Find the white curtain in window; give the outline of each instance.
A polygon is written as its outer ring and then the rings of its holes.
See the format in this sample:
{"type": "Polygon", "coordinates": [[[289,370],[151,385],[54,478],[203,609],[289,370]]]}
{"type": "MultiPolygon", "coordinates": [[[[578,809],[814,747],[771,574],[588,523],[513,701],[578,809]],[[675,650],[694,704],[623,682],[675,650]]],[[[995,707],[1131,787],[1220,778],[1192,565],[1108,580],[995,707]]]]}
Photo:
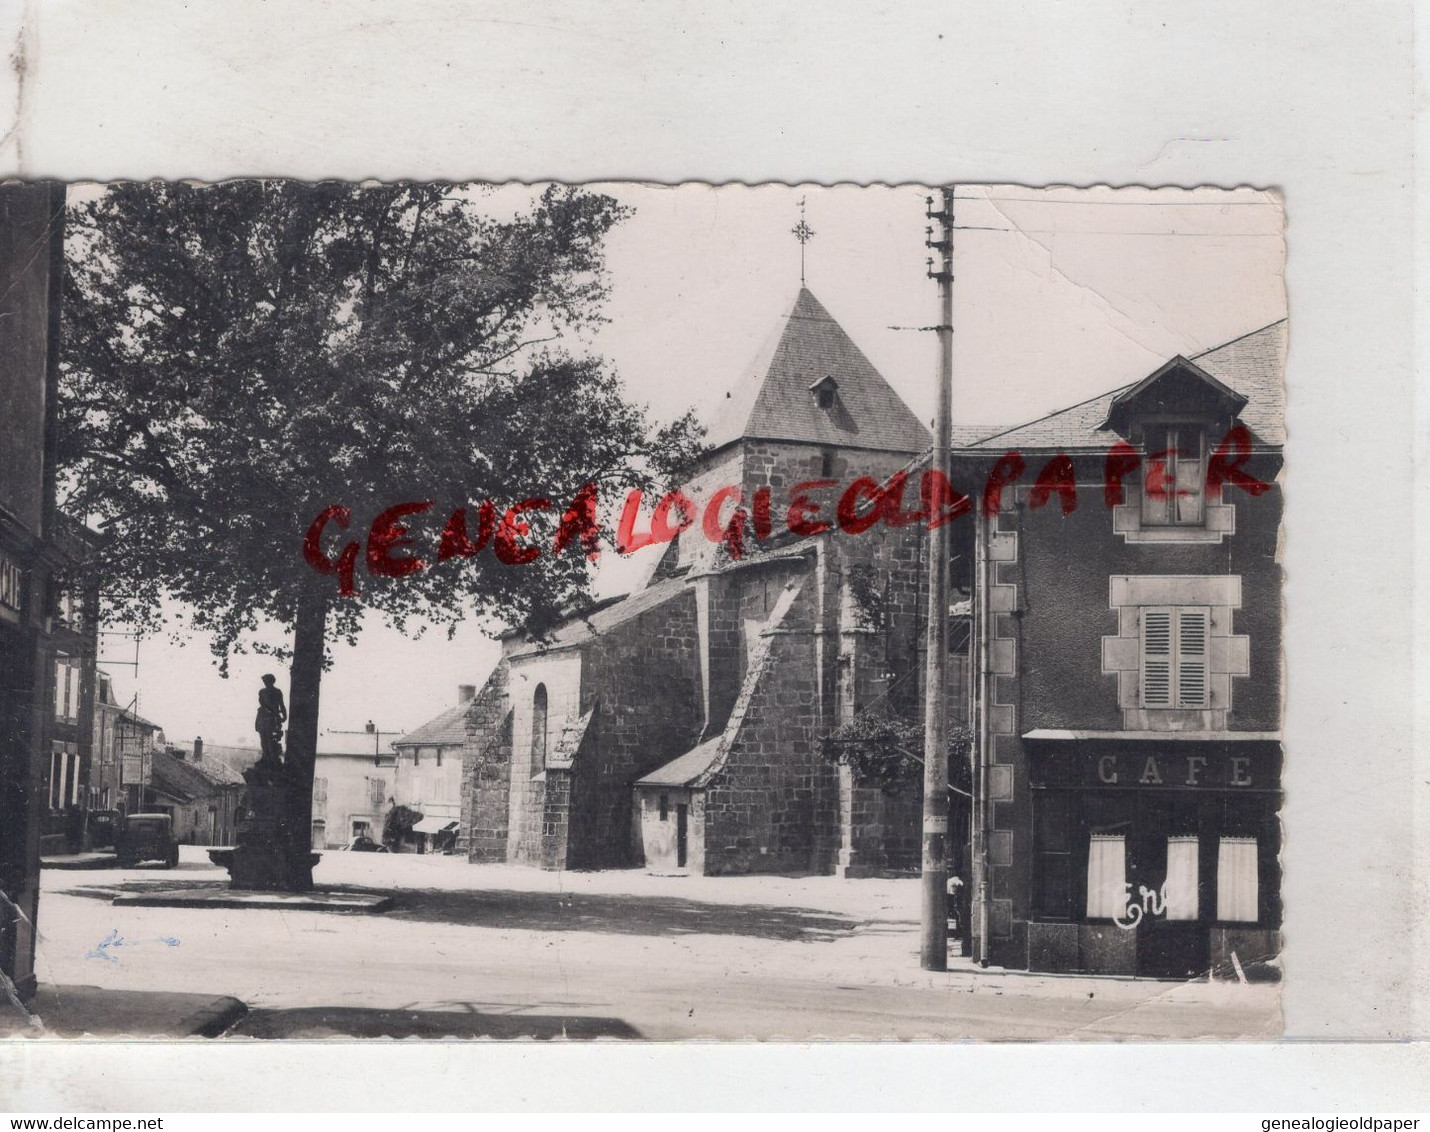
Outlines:
{"type": "Polygon", "coordinates": [[[1167,920],[1194,920],[1198,918],[1199,844],[1197,836],[1174,836],[1168,838],[1164,915],[1167,920]]]}
{"type": "Polygon", "coordinates": [[[1125,855],[1125,840],[1122,835],[1092,834],[1089,843],[1086,916],[1090,918],[1111,918],[1124,915],[1127,906],[1125,855]]]}
{"type": "Polygon", "coordinates": [[[1256,839],[1244,837],[1222,837],[1219,844],[1217,874],[1217,920],[1233,922],[1256,922],[1258,918],[1258,849],[1256,839]]]}

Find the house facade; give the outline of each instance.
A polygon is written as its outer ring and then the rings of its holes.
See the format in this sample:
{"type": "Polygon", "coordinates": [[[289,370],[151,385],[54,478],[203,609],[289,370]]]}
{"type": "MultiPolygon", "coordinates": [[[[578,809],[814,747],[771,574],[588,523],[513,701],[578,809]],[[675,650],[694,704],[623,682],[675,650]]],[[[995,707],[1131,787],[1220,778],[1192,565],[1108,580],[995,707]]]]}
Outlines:
{"type": "Polygon", "coordinates": [[[412,828],[412,836],[406,839],[416,850],[449,849],[457,843],[461,811],[462,754],[466,741],[466,716],[476,693],[475,685],[458,685],[456,704],[422,726],[394,741],[392,745],[395,753],[393,804],[423,815],[412,828]]]}
{"type": "Polygon", "coordinates": [[[371,748],[361,752],[319,751],[316,756],[312,810],[312,846],[315,850],[345,848],[355,837],[366,836],[377,842],[381,839],[384,819],[393,804],[396,757],[391,751],[376,753],[371,748]]]}
{"type": "Polygon", "coordinates": [[[982,484],[983,505],[963,537],[975,542],[976,760],[975,929],[978,956],[996,965],[1039,970],[1177,976],[1250,966],[1278,954],[1280,921],[1281,493],[1284,320],[1192,358],[1175,358],[1138,383],[956,449],[953,476],[961,485],[982,484]]]}
{"type": "Polygon", "coordinates": [[[0,188],[0,420],[0,652],[0,844],[0,890],[11,907],[0,919],[0,982],[26,1000],[37,987],[34,963],[41,843],[48,821],[55,718],[55,621],[66,557],[61,541],[55,489],[55,413],[60,302],[63,271],[64,185],[12,182],[0,188]]]}
{"type": "MultiPolygon", "coordinates": [[[[98,801],[94,769],[94,744],[97,687],[98,593],[94,583],[81,584],[71,570],[56,579],[51,626],[54,647],[51,737],[46,779],[47,817],[41,850],[46,854],[79,852],[87,847],[87,817],[98,801]]],[[[56,513],[57,544],[69,562],[82,562],[91,536],[84,526],[70,517],[56,513]]]]}
{"type": "Polygon", "coordinates": [[[142,809],[145,790],[151,782],[154,752],[164,747],[164,733],[159,725],[139,715],[132,707],[118,702],[111,677],[101,670],[96,673],[91,746],[91,785],[97,799],[93,808],[137,813],[142,809]]]}
{"type": "MultiPolygon", "coordinates": [[[[501,661],[466,711],[460,831],[470,859],[566,868],[645,867],[657,872],[862,874],[918,868],[921,785],[890,791],[859,782],[825,753],[825,742],[841,725],[871,712],[921,719],[920,652],[924,603],[922,525],[868,522],[854,535],[833,520],[845,487],[861,479],[873,493],[903,472],[917,496],[920,461],[926,460],[930,434],[811,292],[803,288],[750,370],[731,387],[707,435],[713,446],[682,491],[700,512],[717,499],[748,510],[748,533],[738,549],[698,522],[671,541],[645,583],[627,595],[579,612],[541,643],[509,636],[501,661]]],[[[966,669],[952,664],[948,694],[957,714],[963,713],[966,669]]]]}

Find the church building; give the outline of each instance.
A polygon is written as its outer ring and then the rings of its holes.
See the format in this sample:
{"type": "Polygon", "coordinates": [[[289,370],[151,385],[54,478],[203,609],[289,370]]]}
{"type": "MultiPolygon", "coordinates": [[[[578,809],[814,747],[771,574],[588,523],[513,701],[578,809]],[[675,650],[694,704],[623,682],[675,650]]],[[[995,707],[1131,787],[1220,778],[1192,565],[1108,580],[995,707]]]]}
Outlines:
{"type": "MultiPolygon", "coordinates": [[[[803,287],[752,368],[729,391],[707,435],[711,446],[684,491],[697,502],[736,487],[747,502],[767,488],[778,512],[765,538],[747,537],[739,555],[696,525],[672,541],[643,586],[571,617],[542,643],[508,637],[501,660],[467,713],[460,833],[471,861],[527,863],[553,869],[639,866],[671,873],[794,873],[858,875],[917,870],[920,850],[920,783],[893,790],[863,784],[823,752],[824,740],[841,725],[870,712],[920,721],[924,525],[876,523],[856,536],[831,523],[786,524],[784,507],[797,485],[830,518],[842,487],[863,476],[880,485],[905,469],[914,495],[931,434],[810,291],[803,287]]],[[[967,664],[955,656],[948,686],[957,719],[964,711],[967,664]]]]}

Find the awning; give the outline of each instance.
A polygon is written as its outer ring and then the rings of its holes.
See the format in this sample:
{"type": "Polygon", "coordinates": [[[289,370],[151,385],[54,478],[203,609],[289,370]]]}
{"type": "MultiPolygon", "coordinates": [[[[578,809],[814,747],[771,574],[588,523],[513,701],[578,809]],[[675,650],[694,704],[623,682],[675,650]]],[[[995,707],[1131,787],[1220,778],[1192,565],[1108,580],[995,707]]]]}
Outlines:
{"type": "Polygon", "coordinates": [[[441,817],[425,817],[412,826],[413,833],[428,834],[437,834],[457,828],[459,821],[441,817]]]}
{"type": "Polygon", "coordinates": [[[1223,742],[1279,742],[1282,735],[1278,732],[1225,731],[1070,730],[1055,729],[1034,729],[1020,736],[1025,740],[1086,741],[1136,741],[1140,742],[1167,741],[1223,742]]]}

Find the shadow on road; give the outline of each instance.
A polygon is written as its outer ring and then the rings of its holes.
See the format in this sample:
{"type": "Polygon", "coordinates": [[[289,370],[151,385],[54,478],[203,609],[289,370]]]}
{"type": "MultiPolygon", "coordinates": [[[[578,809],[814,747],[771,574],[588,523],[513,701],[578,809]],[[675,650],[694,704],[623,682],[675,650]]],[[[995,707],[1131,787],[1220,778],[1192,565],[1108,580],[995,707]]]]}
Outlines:
{"type": "MultiPolygon", "coordinates": [[[[579,931],[621,935],[676,936],[688,934],[743,936],[779,941],[827,942],[843,937],[860,925],[858,920],[815,909],[744,904],[706,903],[677,897],[513,891],[509,890],[382,889],[353,886],[323,886],[326,891],[390,895],[394,904],[382,915],[387,918],[513,930],[550,932],[579,931]]],[[[141,892],[155,885],[138,881],[77,886],[60,891],[65,895],[109,901],[121,892],[141,892]]],[[[182,882],[163,885],[167,888],[225,888],[221,882],[182,882]]]]}
{"type": "Polygon", "coordinates": [[[385,915],[401,919],[534,931],[584,931],[609,934],[668,936],[685,934],[734,935],[781,941],[827,941],[841,937],[858,926],[857,921],[818,910],[743,904],[704,903],[677,897],[508,891],[399,890],[393,893],[393,906],[385,915]]]}
{"type": "Polygon", "coordinates": [[[510,1040],[523,1039],[641,1039],[640,1032],[622,1020],[607,1017],[482,1013],[469,1004],[459,1004],[467,1007],[466,1011],[445,1010],[371,1009],[356,1007],[319,1007],[284,1009],[254,1009],[223,1036],[268,1039],[367,1038],[490,1038],[510,1040]]]}

